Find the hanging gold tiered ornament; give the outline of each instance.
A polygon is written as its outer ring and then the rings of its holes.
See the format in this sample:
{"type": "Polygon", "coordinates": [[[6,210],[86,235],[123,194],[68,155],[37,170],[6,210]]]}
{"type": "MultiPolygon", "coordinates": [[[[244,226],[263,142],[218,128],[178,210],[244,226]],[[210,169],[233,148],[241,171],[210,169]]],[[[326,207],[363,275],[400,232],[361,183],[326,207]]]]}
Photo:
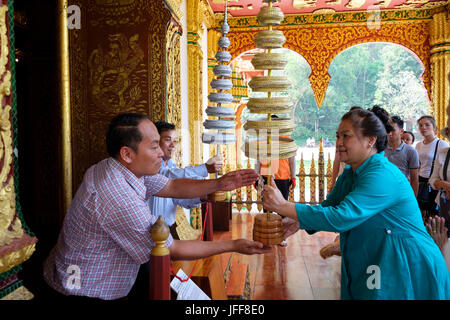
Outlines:
{"type": "MultiPolygon", "coordinates": [[[[252,61],[254,68],[258,70],[268,70],[268,76],[254,76],[248,84],[254,92],[267,92],[267,98],[250,98],[247,107],[251,113],[260,114],[267,114],[267,119],[260,119],[248,120],[244,127],[248,136],[244,145],[244,150],[247,157],[257,160],[265,160],[269,162],[268,168],[267,183],[271,183],[270,161],[289,158],[296,154],[297,147],[293,139],[283,136],[291,134],[295,126],[291,118],[273,118],[271,114],[286,114],[291,113],[293,104],[287,96],[272,96],[272,92],[284,92],[289,88],[290,83],[286,76],[272,76],[272,70],[284,70],[287,61],[282,53],[274,53],[271,49],[281,48],[286,40],[282,31],[272,30],[272,26],[280,24],[285,16],[279,7],[273,7],[273,3],[278,0],[262,0],[269,5],[262,7],[257,17],[260,24],[264,26],[268,26],[268,30],[259,31],[255,38],[255,42],[258,48],[266,49],[266,52],[256,54],[252,61]]],[[[280,215],[269,212],[254,216],[253,239],[267,245],[273,245],[280,244],[283,239],[283,229],[280,215]]]]}
{"type": "MultiPolygon", "coordinates": [[[[220,49],[215,56],[218,63],[213,69],[213,73],[217,77],[210,82],[210,86],[218,92],[213,92],[208,96],[209,102],[218,104],[215,106],[208,106],[206,110],[206,114],[215,119],[206,119],[203,124],[205,129],[213,130],[208,132],[204,132],[202,136],[202,142],[208,144],[216,144],[216,157],[220,152],[220,145],[227,145],[236,143],[236,137],[234,133],[226,132],[235,129],[235,123],[234,118],[235,116],[233,107],[226,107],[221,104],[230,104],[233,100],[233,94],[224,92],[231,90],[233,86],[232,80],[230,80],[232,73],[232,69],[228,63],[231,59],[231,54],[226,50],[230,45],[230,41],[227,36],[230,28],[227,22],[227,1],[225,1],[224,21],[221,26],[222,37],[218,40],[218,45],[220,49]]],[[[226,197],[225,191],[218,191],[208,196],[211,200],[218,201],[224,201],[226,197]]],[[[216,179],[218,175],[216,172],[216,179]]]]}

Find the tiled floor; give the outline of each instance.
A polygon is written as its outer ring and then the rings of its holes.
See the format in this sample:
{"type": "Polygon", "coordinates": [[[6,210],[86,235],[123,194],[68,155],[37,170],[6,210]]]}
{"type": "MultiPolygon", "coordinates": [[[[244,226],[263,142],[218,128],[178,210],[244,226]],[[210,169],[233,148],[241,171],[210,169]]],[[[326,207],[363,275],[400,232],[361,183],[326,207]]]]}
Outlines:
{"type": "MultiPolygon", "coordinates": [[[[320,257],[319,252],[321,248],[335,239],[336,233],[319,232],[311,236],[301,230],[287,240],[288,246],[284,248],[276,246],[270,254],[250,256],[235,254],[234,258],[240,262],[249,264],[252,300],[333,300],[340,299],[340,257],[334,256],[325,260],[320,257]]],[[[214,240],[224,239],[252,238],[252,224],[254,214],[233,212],[233,217],[230,232],[214,232],[214,240]]]]}

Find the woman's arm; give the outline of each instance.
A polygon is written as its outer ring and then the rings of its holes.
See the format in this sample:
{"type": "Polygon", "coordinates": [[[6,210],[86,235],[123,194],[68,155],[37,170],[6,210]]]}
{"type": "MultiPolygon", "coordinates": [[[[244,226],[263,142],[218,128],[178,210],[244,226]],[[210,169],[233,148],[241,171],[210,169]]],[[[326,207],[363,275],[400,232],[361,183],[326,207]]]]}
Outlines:
{"type": "MultiPolygon", "coordinates": [[[[364,222],[376,214],[394,205],[398,198],[394,196],[394,186],[398,189],[399,187],[392,178],[391,180],[387,177],[385,172],[375,172],[360,175],[354,185],[354,189],[346,195],[340,203],[334,206],[310,205],[287,203],[281,196],[280,192],[269,186],[264,190],[263,197],[263,205],[266,209],[274,211],[292,218],[295,216],[299,222],[301,229],[306,229],[319,231],[344,232],[349,230],[364,222]]],[[[411,198],[411,205],[415,200],[415,198],[411,198]]],[[[402,192],[402,190],[397,190],[398,192],[402,192]]]]}

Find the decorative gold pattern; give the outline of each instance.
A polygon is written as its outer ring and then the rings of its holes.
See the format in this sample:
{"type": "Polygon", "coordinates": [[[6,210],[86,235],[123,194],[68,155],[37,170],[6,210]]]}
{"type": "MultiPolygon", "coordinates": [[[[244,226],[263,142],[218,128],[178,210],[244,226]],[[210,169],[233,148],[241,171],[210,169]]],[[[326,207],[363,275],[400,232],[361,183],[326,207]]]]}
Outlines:
{"type": "Polygon", "coordinates": [[[300,164],[299,172],[297,176],[299,177],[299,186],[300,198],[300,202],[305,202],[305,171],[303,157],[303,153],[301,153],[301,157],[300,164]]]}
{"type": "MultiPolygon", "coordinates": [[[[5,98],[11,96],[11,72],[6,68],[9,60],[9,44],[6,20],[8,9],[7,5],[0,6],[0,39],[1,43],[0,62],[0,75],[1,79],[0,86],[0,102],[2,103],[0,113],[0,160],[2,164],[0,168],[0,247],[10,243],[16,238],[20,238],[23,234],[21,222],[18,218],[16,212],[16,208],[14,186],[14,170],[12,165],[13,159],[13,148],[11,118],[11,107],[5,98]]],[[[4,266],[0,265],[0,271],[5,268],[10,269],[10,264],[8,260],[4,266]]],[[[0,263],[4,262],[6,258],[2,257],[0,263]]]]}
{"type": "Polygon", "coordinates": [[[200,32],[202,32],[202,22],[203,18],[201,11],[203,8],[202,1],[194,0],[187,0],[186,7],[188,11],[187,15],[188,59],[189,70],[188,74],[189,82],[189,95],[188,99],[189,107],[189,125],[191,158],[190,165],[198,165],[203,163],[201,134],[203,130],[202,121],[202,94],[202,68],[203,54],[201,46],[200,32]]]}
{"type": "MultiPolygon", "coordinates": [[[[166,44],[167,78],[166,82],[167,102],[167,122],[173,123],[178,130],[181,130],[182,126],[181,95],[180,70],[180,27],[173,19],[169,24],[166,36],[167,43],[166,44]]],[[[182,167],[182,143],[183,137],[180,131],[178,135],[179,141],[173,160],[179,167],[182,167]]]]}
{"type": "MultiPolygon", "coordinates": [[[[447,123],[447,114],[446,109],[449,99],[449,84],[447,77],[450,71],[449,63],[450,59],[450,23],[448,19],[448,13],[444,11],[436,13],[433,17],[433,21],[430,24],[430,44],[431,48],[430,52],[431,74],[432,84],[430,113],[436,118],[438,128],[444,128],[447,123]]],[[[440,133],[438,129],[438,134],[443,138],[440,133]]]]}
{"type": "Polygon", "coordinates": [[[179,22],[181,20],[182,16],[181,10],[182,0],[164,0],[167,6],[173,14],[175,19],[179,22]]]}
{"type": "Polygon", "coordinates": [[[321,139],[320,142],[319,151],[318,166],[319,194],[319,203],[320,203],[324,200],[325,196],[324,191],[325,193],[325,185],[324,162],[323,143],[323,139],[321,139]]]}
{"type": "MultiPolygon", "coordinates": [[[[167,30],[173,16],[162,1],[135,0],[131,1],[112,1],[98,0],[89,2],[88,6],[82,0],[75,0],[70,3],[79,6],[81,10],[82,28],[71,30],[69,34],[70,84],[70,114],[71,124],[70,137],[72,141],[72,165],[73,175],[72,190],[76,190],[81,182],[84,174],[89,167],[107,156],[104,146],[104,136],[111,118],[119,112],[125,111],[145,113],[153,120],[166,120],[166,112],[167,98],[166,89],[168,85],[175,91],[178,84],[173,81],[167,84],[167,73],[173,74],[173,79],[177,78],[179,63],[168,64],[166,53],[168,43],[174,46],[170,57],[179,56],[177,49],[179,36],[175,31],[175,25],[167,30]],[[173,34],[172,42],[165,37],[173,34]]],[[[177,104],[177,97],[171,96],[171,101],[177,104]]]]}
{"type": "MultiPolygon", "coordinates": [[[[381,23],[379,28],[369,28],[364,24],[356,23],[352,25],[347,24],[332,26],[305,26],[301,28],[293,28],[289,26],[280,26],[279,29],[283,31],[286,38],[285,48],[291,49],[304,57],[311,67],[310,81],[318,107],[320,107],[324,98],[330,78],[328,71],[329,66],[335,57],[344,50],[358,44],[369,42],[389,42],[401,45],[415,53],[420,59],[425,69],[422,79],[429,93],[431,92],[429,59],[430,55],[428,20],[396,23],[381,23]]],[[[244,52],[255,48],[253,40],[259,28],[251,28],[233,29],[228,35],[233,46],[229,50],[233,58],[244,52]]]]}
{"type": "MultiPolygon", "coordinates": [[[[392,22],[401,22],[422,21],[431,20],[433,15],[437,9],[432,10],[396,10],[382,11],[377,14],[376,11],[342,12],[328,14],[324,13],[310,14],[302,14],[296,15],[290,14],[285,16],[278,29],[305,27],[313,25],[320,26],[318,25],[335,26],[349,24],[353,25],[356,24],[366,25],[368,20],[378,18],[381,23],[392,22]]],[[[266,29],[258,24],[256,16],[247,17],[230,17],[228,20],[231,30],[241,30],[246,31],[258,29],[261,30],[266,29]]],[[[216,13],[216,19],[224,18],[222,13],[216,13]]]]}
{"type": "Polygon", "coordinates": [[[316,178],[317,174],[316,173],[314,157],[314,153],[312,153],[312,158],[309,175],[310,175],[310,202],[314,203],[315,201],[316,203],[316,178]]]}
{"type": "Polygon", "coordinates": [[[19,265],[29,259],[35,250],[35,243],[34,243],[27,246],[21,248],[16,251],[4,255],[0,257],[0,274],[9,270],[14,267],[19,265]]]}
{"type": "Polygon", "coordinates": [[[32,300],[34,297],[34,295],[28,290],[23,286],[20,286],[20,287],[12,292],[1,299],[0,300],[10,301],[25,300],[32,300]]]}
{"type": "Polygon", "coordinates": [[[331,189],[332,170],[332,165],[330,157],[330,153],[328,153],[327,168],[326,174],[327,176],[327,194],[330,193],[331,189]]]}
{"type": "Polygon", "coordinates": [[[178,206],[177,208],[176,215],[176,226],[177,224],[176,230],[180,240],[198,240],[201,235],[201,230],[194,229],[189,223],[189,221],[187,221],[186,216],[182,207],[178,206]]]}

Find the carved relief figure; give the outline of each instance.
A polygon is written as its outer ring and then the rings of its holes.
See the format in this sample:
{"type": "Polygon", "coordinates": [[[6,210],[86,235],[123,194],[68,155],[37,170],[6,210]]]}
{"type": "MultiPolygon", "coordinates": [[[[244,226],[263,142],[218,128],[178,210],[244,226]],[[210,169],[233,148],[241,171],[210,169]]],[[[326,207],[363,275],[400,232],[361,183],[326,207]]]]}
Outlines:
{"type": "Polygon", "coordinates": [[[95,104],[105,110],[117,112],[125,110],[135,103],[141,96],[141,90],[139,87],[139,81],[133,82],[131,76],[138,71],[138,67],[144,59],[144,52],[139,43],[139,35],[135,34],[128,39],[123,33],[109,35],[108,51],[104,52],[100,44],[91,54],[88,61],[90,88],[93,100],[95,104]]]}

